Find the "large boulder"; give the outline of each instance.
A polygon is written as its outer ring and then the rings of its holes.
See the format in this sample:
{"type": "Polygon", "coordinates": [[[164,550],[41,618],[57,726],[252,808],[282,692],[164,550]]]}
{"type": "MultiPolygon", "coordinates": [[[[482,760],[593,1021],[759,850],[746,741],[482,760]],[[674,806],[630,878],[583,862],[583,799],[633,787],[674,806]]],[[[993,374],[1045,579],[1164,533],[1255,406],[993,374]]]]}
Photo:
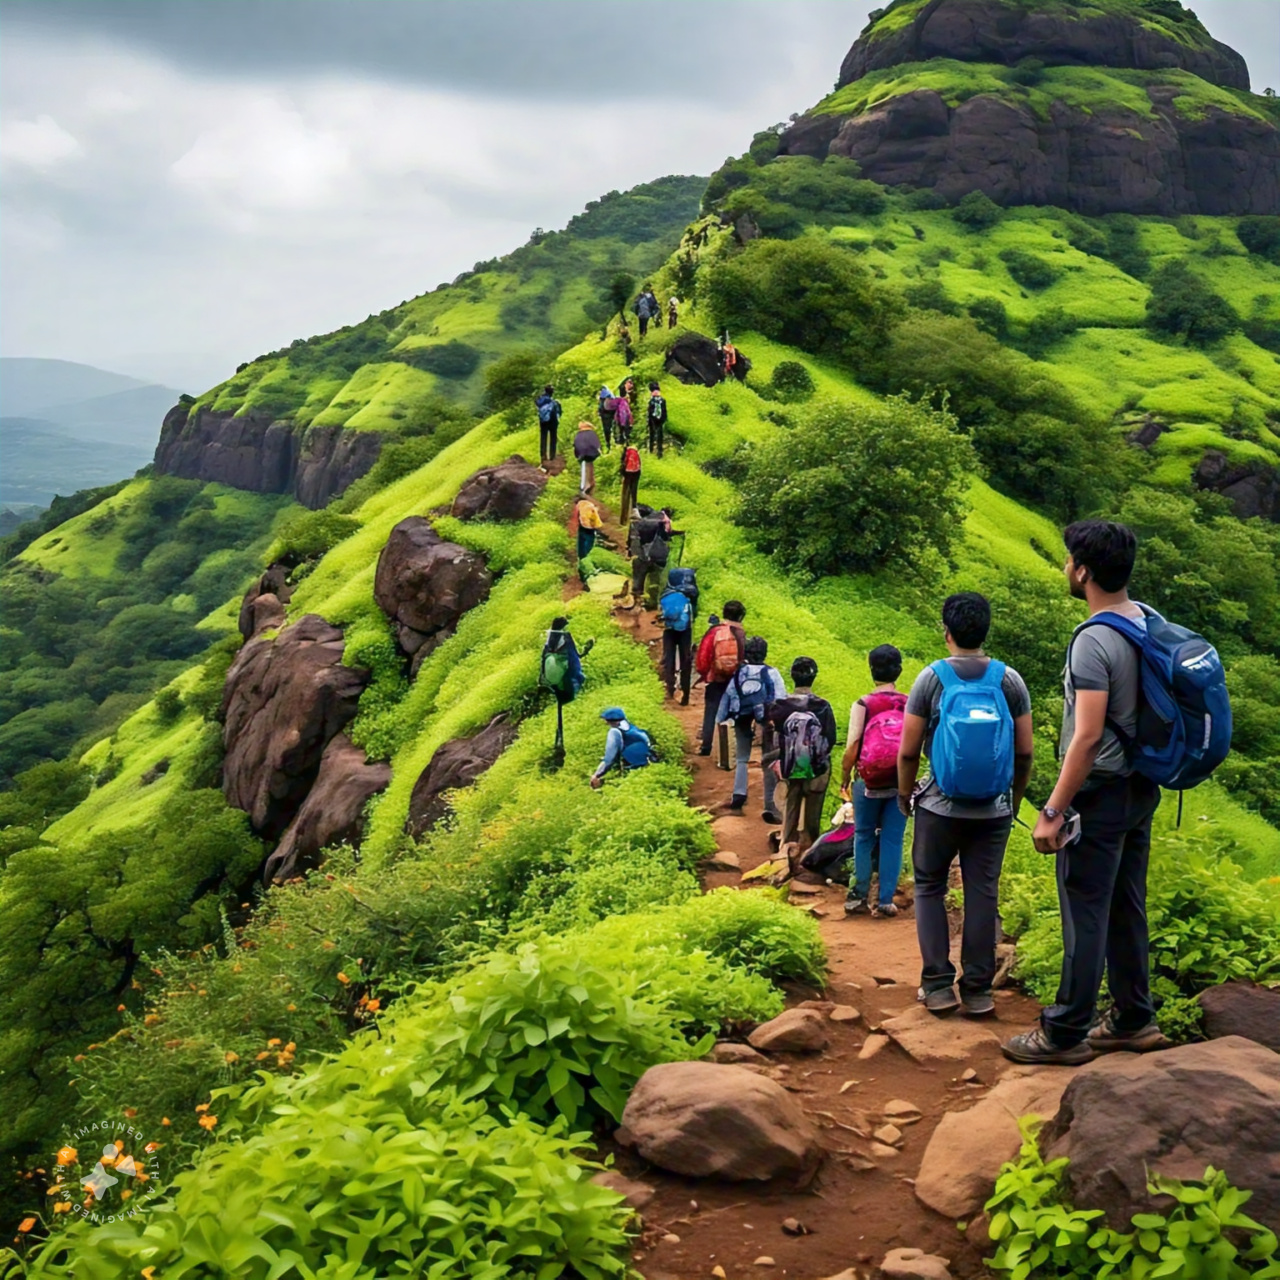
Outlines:
{"type": "Polygon", "coordinates": [[[1247,983],[1229,982],[1204,990],[1198,997],[1202,1009],[1206,1035],[1212,1040],[1239,1035],[1280,1053],[1280,990],[1272,990],[1247,983]]]}
{"type": "Polygon", "coordinates": [[[547,484],[547,473],[516,454],[499,465],[477,471],[462,485],[451,508],[451,515],[463,520],[517,521],[528,517],[547,484]]]}
{"type": "Polygon", "coordinates": [[[1112,1226],[1127,1231],[1132,1213],[1150,1210],[1146,1170],[1180,1178],[1202,1178],[1207,1165],[1225,1171],[1234,1184],[1255,1193],[1245,1209],[1251,1216],[1274,1229],[1280,1226],[1280,1055],[1239,1036],[1144,1055],[1112,1054],[1079,1069],[1065,1090],[1058,1114],[1041,1135],[1042,1146],[1052,1158],[1067,1157],[1066,1182],[1070,1200],[1079,1207],[1104,1209],[1112,1226]]]}
{"type": "Polygon", "coordinates": [[[285,606],[291,598],[292,590],[288,582],[290,566],[277,562],[270,565],[244,596],[239,614],[238,625],[242,637],[247,640],[261,633],[265,628],[282,625],[285,615],[285,606]]]}
{"type": "Polygon", "coordinates": [[[633,1089],[617,1137],[651,1163],[678,1175],[744,1181],[784,1178],[801,1185],[808,1182],[823,1156],[816,1130],[791,1095],[777,1083],[743,1067],[702,1061],[661,1064],[648,1069],[633,1089]]]}
{"type": "Polygon", "coordinates": [[[749,1037],[749,1047],[766,1052],[818,1052],[826,1048],[831,1041],[826,1019],[817,1010],[805,1008],[791,1008],[756,1028],[749,1037]]]}
{"type": "Polygon", "coordinates": [[[969,1109],[944,1114],[926,1146],[914,1189],[919,1201],[953,1221],[978,1213],[990,1195],[1002,1164],[1017,1157],[1021,1142],[1018,1118],[1030,1114],[1047,1120],[1056,1114],[1063,1092],[1075,1073],[1068,1067],[1035,1067],[1010,1069],[989,1093],[969,1109]]]}
{"type": "MultiPolygon", "coordinates": [[[[685,385],[715,386],[722,380],[718,344],[710,338],[692,331],[684,331],[668,350],[665,367],[667,372],[685,385]]],[[[740,381],[744,381],[751,368],[751,361],[739,350],[733,374],[740,381]]]]}
{"type": "Polygon", "coordinates": [[[484,729],[473,735],[448,741],[438,748],[414,785],[410,800],[406,831],[417,839],[437,824],[450,810],[446,794],[471,784],[492,765],[517,736],[518,727],[505,711],[494,717],[484,729]]]}
{"type": "Polygon", "coordinates": [[[306,615],[271,639],[261,638],[246,643],[227,674],[221,710],[224,742],[223,790],[228,803],[246,812],[256,833],[270,839],[280,836],[294,818],[315,781],[326,746],[356,715],[358,700],[368,680],[368,672],[343,665],[343,632],[317,615],[306,615]]]}
{"type": "Polygon", "coordinates": [[[1214,490],[1231,502],[1235,514],[1242,519],[1257,517],[1280,523],[1280,469],[1261,462],[1233,463],[1219,450],[1207,450],[1197,465],[1192,479],[1197,488],[1214,490]]]}
{"type": "Polygon", "coordinates": [[[397,626],[397,636],[401,649],[415,660],[415,668],[428,653],[453,634],[462,615],[487,599],[493,580],[481,555],[441,538],[426,518],[414,516],[405,519],[395,526],[378,559],[373,593],[377,604],[397,626]]]}
{"type": "Polygon", "coordinates": [[[391,778],[391,766],[385,762],[369,762],[363,750],[352,743],[345,733],[338,733],[329,743],[322,756],[317,777],[300,809],[265,865],[264,883],[281,882],[293,878],[316,864],[320,851],[343,841],[358,847],[363,834],[364,810],[368,800],[386,788],[391,778]]]}

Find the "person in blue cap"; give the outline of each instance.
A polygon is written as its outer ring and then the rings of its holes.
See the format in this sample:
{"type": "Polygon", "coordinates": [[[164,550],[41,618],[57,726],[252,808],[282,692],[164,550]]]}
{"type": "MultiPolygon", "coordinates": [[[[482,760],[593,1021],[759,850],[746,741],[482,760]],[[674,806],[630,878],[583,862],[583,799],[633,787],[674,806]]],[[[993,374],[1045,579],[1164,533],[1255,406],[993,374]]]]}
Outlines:
{"type": "Polygon", "coordinates": [[[634,768],[647,766],[655,759],[649,735],[644,731],[629,724],[622,707],[610,707],[601,712],[601,718],[609,725],[602,761],[590,779],[591,788],[597,789],[602,786],[605,775],[615,767],[622,773],[634,768]]]}

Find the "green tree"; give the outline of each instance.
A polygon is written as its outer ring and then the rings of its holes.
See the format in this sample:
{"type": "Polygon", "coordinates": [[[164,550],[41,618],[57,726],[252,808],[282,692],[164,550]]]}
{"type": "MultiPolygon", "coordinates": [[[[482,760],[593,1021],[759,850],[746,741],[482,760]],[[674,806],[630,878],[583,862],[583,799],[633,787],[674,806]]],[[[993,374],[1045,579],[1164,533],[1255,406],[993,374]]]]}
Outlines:
{"type": "Polygon", "coordinates": [[[492,363],[484,372],[485,404],[493,411],[508,410],[520,405],[531,397],[545,379],[545,361],[539,352],[527,349],[514,352],[492,363]]]}
{"type": "Polygon", "coordinates": [[[912,402],[905,397],[893,397],[870,407],[832,400],[816,403],[797,427],[760,447],[751,458],[737,517],[764,549],[776,554],[787,568],[819,576],[875,569],[889,563],[910,566],[919,573],[921,561],[947,556],[962,532],[968,474],[975,461],[972,450],[949,413],[912,402]]]}
{"type": "Polygon", "coordinates": [[[995,225],[1003,217],[1003,210],[983,192],[973,191],[964,196],[958,203],[952,213],[953,219],[972,230],[985,230],[995,225]]]}
{"type": "Polygon", "coordinates": [[[1189,343],[1203,345],[1217,341],[1240,327],[1240,319],[1227,301],[1212,290],[1204,280],[1190,269],[1185,260],[1173,260],[1161,268],[1153,279],[1147,309],[1147,325],[1158,332],[1182,338],[1189,343]]]}

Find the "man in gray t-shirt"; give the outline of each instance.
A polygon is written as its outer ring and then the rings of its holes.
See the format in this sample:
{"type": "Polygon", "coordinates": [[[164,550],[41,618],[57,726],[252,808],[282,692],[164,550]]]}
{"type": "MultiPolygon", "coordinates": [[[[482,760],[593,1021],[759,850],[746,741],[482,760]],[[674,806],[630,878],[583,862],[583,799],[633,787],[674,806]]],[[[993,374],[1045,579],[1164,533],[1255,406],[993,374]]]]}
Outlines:
{"type": "MultiPolygon", "coordinates": [[[[1014,725],[1014,770],[1010,788],[987,801],[972,804],[943,794],[932,773],[919,788],[914,785],[922,752],[931,758],[943,691],[942,679],[928,667],[914,682],[906,707],[899,756],[899,804],[905,814],[914,802],[915,819],[912,852],[917,930],[922,959],[921,998],[931,1013],[946,1014],[960,1006],[970,1015],[989,1015],[995,1010],[991,990],[996,970],[997,911],[999,878],[1012,821],[1029,781],[1033,751],[1031,703],[1025,683],[1012,668],[1007,668],[1000,685],[1014,725]],[[950,867],[959,858],[965,900],[958,999],[956,994],[957,974],[950,957],[950,934],[946,900],[950,867]]],[[[950,667],[962,681],[976,681],[984,675],[992,661],[982,650],[991,619],[989,602],[976,592],[949,596],[942,609],[950,667]]]]}
{"type": "Polygon", "coordinates": [[[1059,758],[1065,757],[1075,736],[1077,696],[1079,691],[1105,691],[1107,695],[1106,721],[1098,750],[1081,790],[1089,790],[1132,773],[1124,746],[1113,725],[1127,738],[1132,738],[1136,730],[1140,685],[1139,659],[1134,646],[1117,632],[1106,627],[1085,623],[1076,629],[1069,647],[1067,664],[1064,670],[1064,710],[1059,758]]]}

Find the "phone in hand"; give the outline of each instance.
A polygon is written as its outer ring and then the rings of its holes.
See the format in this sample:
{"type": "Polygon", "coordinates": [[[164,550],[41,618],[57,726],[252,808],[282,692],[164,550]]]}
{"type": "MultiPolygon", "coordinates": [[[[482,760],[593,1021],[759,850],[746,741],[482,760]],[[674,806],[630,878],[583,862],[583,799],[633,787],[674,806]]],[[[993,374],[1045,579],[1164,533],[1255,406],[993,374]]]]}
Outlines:
{"type": "Polygon", "coordinates": [[[1079,842],[1081,836],[1081,816],[1077,811],[1069,809],[1064,814],[1064,821],[1059,833],[1058,846],[1059,852],[1079,842]]]}

